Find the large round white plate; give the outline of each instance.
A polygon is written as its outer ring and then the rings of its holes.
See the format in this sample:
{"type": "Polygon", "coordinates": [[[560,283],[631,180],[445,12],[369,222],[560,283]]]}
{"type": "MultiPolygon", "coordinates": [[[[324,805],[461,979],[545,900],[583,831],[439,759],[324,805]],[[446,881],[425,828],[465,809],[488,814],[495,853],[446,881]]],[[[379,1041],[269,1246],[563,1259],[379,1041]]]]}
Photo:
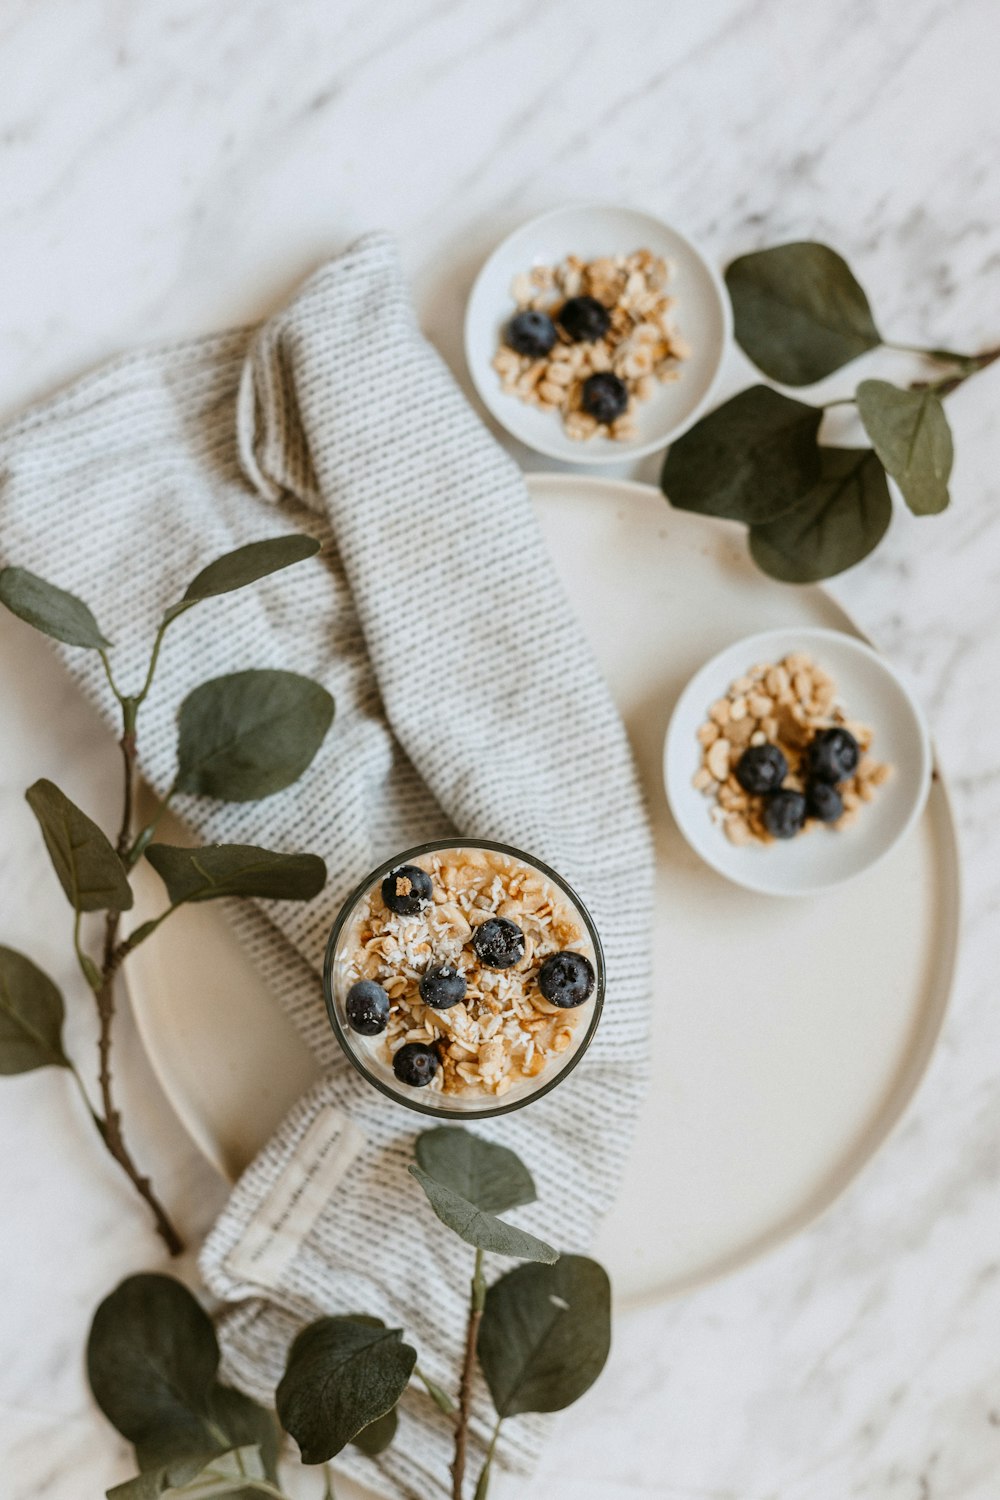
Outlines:
{"type": "MultiPolygon", "coordinates": [[[[816,899],[776,900],[734,886],[703,864],[683,841],[668,811],[661,779],[661,750],[671,709],[691,673],[728,642],[753,631],[796,624],[854,630],[844,613],[820,588],[792,588],[770,582],[749,564],[740,530],[675,511],[649,486],[569,475],[532,476],[528,481],[552,554],[628,726],[648,800],[657,853],[652,1079],[618,1201],[595,1248],[611,1272],[620,1305],[662,1296],[732,1270],[811,1220],[845,1188],[897,1121],[927,1065],[947,1004],[958,934],[959,880],[954,829],[945,787],[937,775],[922,819],[888,858],[856,880],[816,899]]],[[[138,1025],[163,1086],[195,1140],[226,1176],[236,1176],[315,1073],[315,1064],[236,944],[218,912],[207,906],[182,911],[130,959],[130,984],[138,1025]]],[[[139,894],[137,921],[163,900],[150,871],[139,894]]]]}

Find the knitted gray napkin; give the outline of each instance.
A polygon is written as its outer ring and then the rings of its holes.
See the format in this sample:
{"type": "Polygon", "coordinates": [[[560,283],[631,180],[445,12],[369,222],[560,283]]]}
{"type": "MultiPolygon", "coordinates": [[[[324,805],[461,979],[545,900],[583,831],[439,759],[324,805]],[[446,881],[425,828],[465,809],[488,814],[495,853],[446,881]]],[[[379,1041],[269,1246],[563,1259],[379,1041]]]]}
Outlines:
{"type": "MultiPolygon", "coordinates": [[[[220,1327],[227,1376],[256,1397],[271,1400],[291,1337],[303,1321],[324,1313],[363,1311],[404,1328],[430,1378],[454,1389],[473,1253],[440,1225],[405,1169],[421,1118],[380,1096],[347,1065],[327,1024],[318,973],[330,924],[349,889],[378,862],[428,837],[495,838],[532,852],[566,875],[590,908],[605,945],[608,987],[604,1017],[591,1050],[573,1076],[537,1104],[474,1128],[520,1152],[536,1178],[540,1201],[515,1217],[564,1250],[585,1250],[613,1197],[645,1080],[652,872],[649,838],[625,733],[573,615],[587,599],[567,600],[548,559],[521,476],[472,413],[416,325],[391,240],[374,234],[316,272],[285,309],[262,326],[118,358],[0,433],[0,552],[3,562],[23,565],[86,597],[113,641],[118,682],[138,682],[158,616],[208,560],[249,540],[302,529],[322,540],[321,555],[243,592],[199,606],[171,629],[139,732],[142,774],[161,793],[173,780],[177,704],[205,678],[250,666],[292,669],[320,680],[337,700],[334,726],[310,769],[294,787],[250,807],[186,798],[178,809],[203,841],[241,841],[322,854],[330,868],[327,889],[312,904],[234,904],[230,914],[240,938],[324,1067],[323,1080],[299,1102],[238,1185],[204,1248],[200,1265],[210,1290],[231,1307],[220,1327]]],[[[416,1388],[403,1399],[399,1439],[376,1464],[349,1449],[338,1462],[388,1496],[442,1493],[450,1455],[449,1425],[416,1388]]],[[[71,673],[112,723],[115,706],[93,653],[60,648],[71,673]]],[[[523,1473],[534,1458],[541,1424],[514,1419],[499,1461],[523,1473]]],[[[474,1423],[472,1471],[486,1428],[474,1423]]],[[[248,1112],[258,1081],[246,1079],[248,1112]]]]}

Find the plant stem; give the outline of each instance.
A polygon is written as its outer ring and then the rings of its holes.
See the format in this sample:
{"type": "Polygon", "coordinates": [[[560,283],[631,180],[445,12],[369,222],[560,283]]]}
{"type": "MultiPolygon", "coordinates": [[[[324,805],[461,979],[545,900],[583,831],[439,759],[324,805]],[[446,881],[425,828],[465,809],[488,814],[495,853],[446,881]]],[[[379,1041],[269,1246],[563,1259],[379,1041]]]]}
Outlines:
{"type": "Polygon", "coordinates": [[[162,817],[167,810],[176,792],[176,785],[172,785],[162,799],[158,801],[151,819],[135,838],[127,852],[123,857],[127,869],[133,868],[151,841],[162,817]]]}
{"type": "Polygon", "coordinates": [[[839,398],[823,404],[821,410],[828,410],[832,408],[843,406],[852,406],[856,405],[856,401],[854,397],[839,398]]]}
{"type": "Polygon", "coordinates": [[[332,1472],[329,1466],[324,1466],[324,1488],[322,1500],[335,1500],[335,1495],[332,1472]]]}
{"type": "Polygon", "coordinates": [[[468,1431],[477,1340],[485,1301],[486,1287],[483,1271],[484,1256],[482,1249],[477,1249],[471,1288],[470,1309],[459,1393],[459,1407],[455,1428],[455,1447],[452,1468],[452,1500],[462,1500],[467,1448],[468,1431]]]}
{"type": "MultiPolygon", "coordinates": [[[[140,1171],[125,1142],[120,1113],[115,1104],[110,1058],[115,1005],[114,986],[116,973],[129,944],[118,944],[120,912],[107,911],[106,917],[100,981],[95,990],[99,1022],[98,1052],[99,1062],[99,1083],[104,1117],[102,1134],[109,1152],[129,1178],[152,1212],[157,1230],[172,1256],[180,1255],[184,1248],[183,1241],[153,1189],[150,1179],[140,1171]]],[[[124,768],[123,813],[117,841],[117,851],[124,858],[128,850],[131,837],[136,771],[136,744],[135,725],[137,701],[127,697],[123,701],[123,730],[120,742],[124,768]]]]}
{"type": "Polygon", "coordinates": [[[487,1452],[478,1480],[474,1494],[474,1500],[486,1500],[492,1462],[503,1418],[498,1414],[487,1452]]]}

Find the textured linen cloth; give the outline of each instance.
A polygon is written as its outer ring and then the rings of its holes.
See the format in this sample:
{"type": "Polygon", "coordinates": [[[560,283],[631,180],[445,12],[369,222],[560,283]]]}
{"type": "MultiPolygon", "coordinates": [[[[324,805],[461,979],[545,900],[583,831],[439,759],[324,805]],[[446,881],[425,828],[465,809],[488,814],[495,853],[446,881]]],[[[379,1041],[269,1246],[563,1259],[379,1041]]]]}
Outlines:
{"type": "MultiPolygon", "coordinates": [[[[428,837],[495,838],[539,855],[576,885],[603,935],[608,977],[605,1017],[587,1057],[566,1083],[530,1107],[473,1128],[518,1150],[535,1176],[540,1200],[513,1217],[564,1250],[585,1251],[614,1194],[645,1079],[652,873],[649,837],[625,734],[543,545],[521,475],[468,408],[441,361],[418,332],[391,240],[373,234],[315,273],[284,310],[260,327],[121,357],[24,415],[0,435],[0,561],[28,567],[87,598],[115,646],[112,666],[126,691],[140,681],[157,619],[206,561],[249,540],[303,529],[323,542],[321,555],[237,594],[203,603],[171,627],[139,729],[142,775],[161,793],[173,780],[177,705],[206,678],[253,666],[296,670],[321,681],[336,698],[335,724],[306,775],[290,789],[252,806],[182,798],[177,808],[200,838],[319,852],[329,864],[329,885],[312,904],[234,903],[229,911],[240,937],[325,1069],[322,1081],[300,1101],[236,1188],[201,1256],[209,1288],[231,1306],[220,1328],[227,1376],[253,1395],[271,1401],[291,1337],[303,1321],[324,1313],[366,1311],[404,1328],[427,1374],[453,1391],[465,1324],[472,1253],[437,1222],[406,1169],[416,1132],[429,1122],[380,1096],[346,1064],[326,1020],[318,972],[331,922],[349,889],[380,861],[428,837]],[[264,1203],[295,1176],[296,1153],[309,1131],[350,1143],[336,1188],[313,1207],[279,1264],[255,1277],[248,1239],[264,1203]]],[[[376,1464],[349,1449],[338,1462],[388,1495],[443,1494],[451,1446],[449,1425],[416,1387],[404,1397],[398,1441],[376,1464]]],[[[116,708],[94,653],[60,647],[69,670],[112,724],[116,708]]],[[[521,1417],[508,1423],[499,1461],[522,1473],[532,1462],[542,1422],[521,1417]]],[[[486,1428],[476,1420],[469,1468],[473,1477],[486,1428]]]]}

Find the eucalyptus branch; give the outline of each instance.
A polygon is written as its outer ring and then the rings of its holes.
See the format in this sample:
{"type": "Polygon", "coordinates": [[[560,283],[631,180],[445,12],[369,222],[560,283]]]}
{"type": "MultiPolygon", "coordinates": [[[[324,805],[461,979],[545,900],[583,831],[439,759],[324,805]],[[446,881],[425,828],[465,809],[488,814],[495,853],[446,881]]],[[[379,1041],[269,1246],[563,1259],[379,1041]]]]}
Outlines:
{"type": "Polygon", "coordinates": [[[468,1433],[477,1342],[485,1302],[486,1286],[484,1275],[484,1252],[477,1247],[471,1287],[470,1306],[459,1392],[459,1408],[455,1423],[455,1443],[452,1467],[452,1500],[462,1500],[467,1451],[468,1433]]]}

